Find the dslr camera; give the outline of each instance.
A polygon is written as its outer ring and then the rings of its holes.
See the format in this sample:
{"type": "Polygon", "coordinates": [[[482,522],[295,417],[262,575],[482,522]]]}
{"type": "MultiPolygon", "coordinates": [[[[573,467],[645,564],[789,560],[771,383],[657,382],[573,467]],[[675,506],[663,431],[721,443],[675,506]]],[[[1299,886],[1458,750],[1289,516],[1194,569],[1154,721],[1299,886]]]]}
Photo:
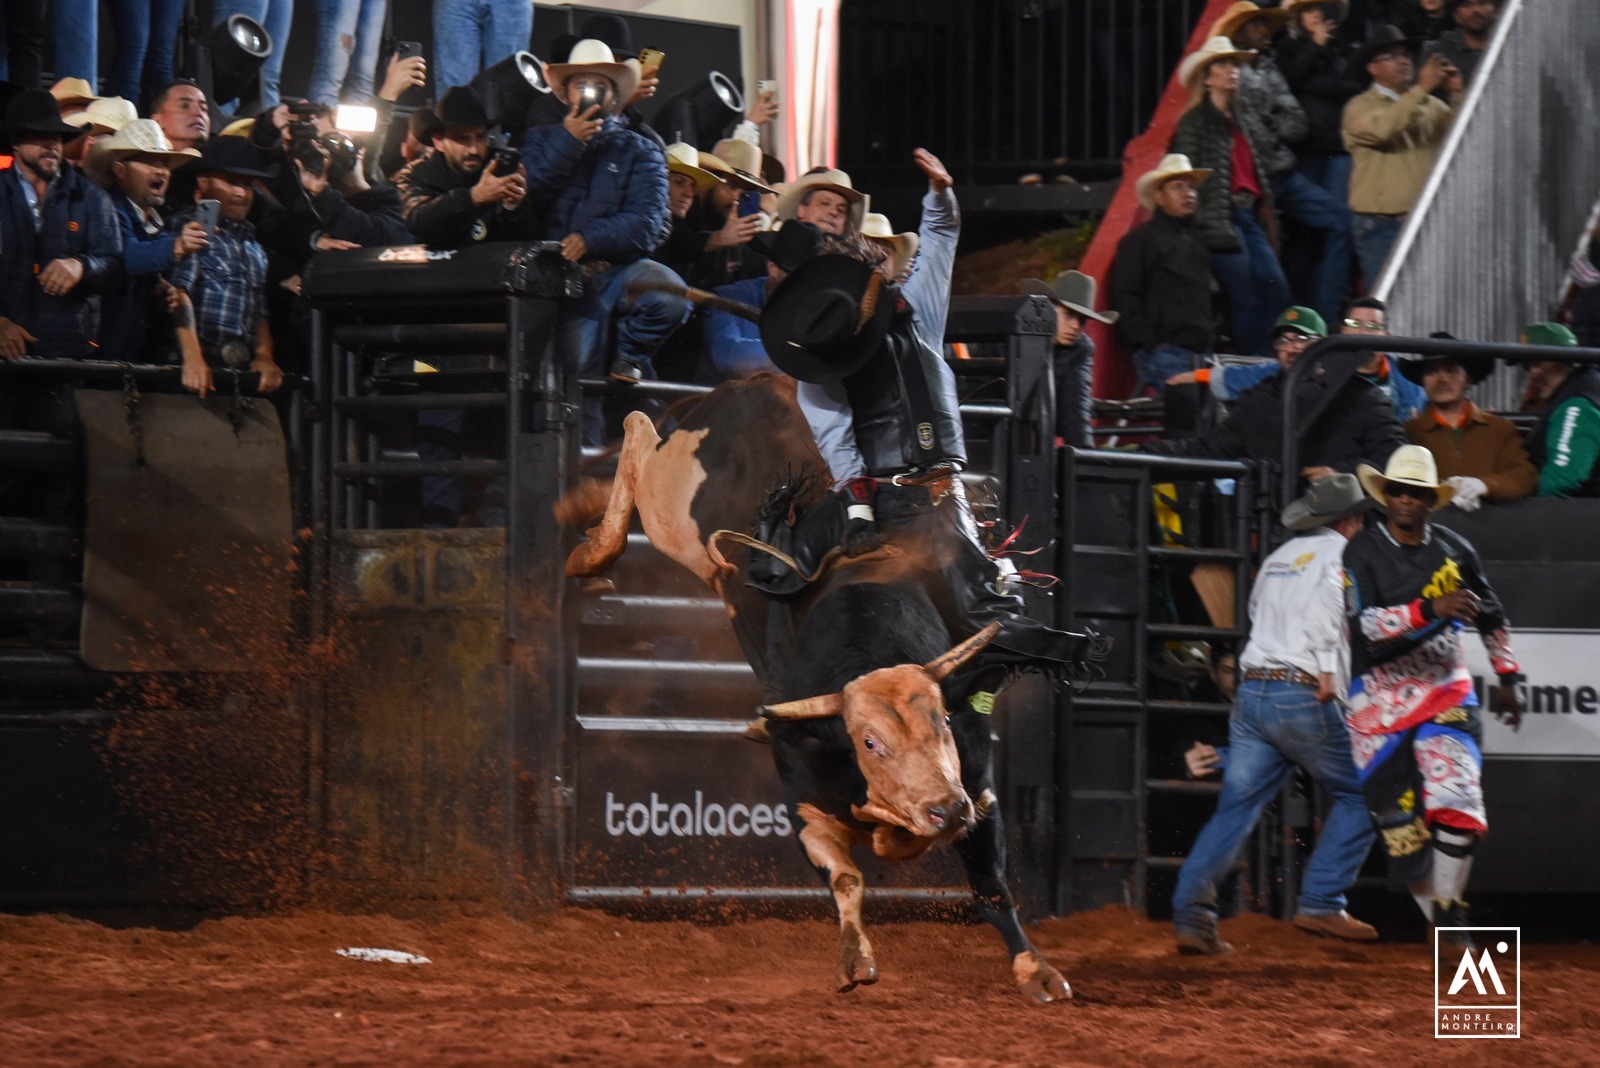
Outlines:
{"type": "Polygon", "coordinates": [[[497,177],[515,173],[521,164],[521,154],[504,141],[500,140],[490,143],[490,159],[489,164],[492,169],[492,173],[497,177]]]}
{"type": "Polygon", "coordinates": [[[358,162],[359,148],[351,138],[341,132],[318,133],[316,119],[331,119],[334,111],[328,106],[307,101],[288,101],[290,143],[287,150],[290,157],[300,163],[308,173],[321,176],[326,168],[329,179],[337,181],[352,171],[358,162]]]}

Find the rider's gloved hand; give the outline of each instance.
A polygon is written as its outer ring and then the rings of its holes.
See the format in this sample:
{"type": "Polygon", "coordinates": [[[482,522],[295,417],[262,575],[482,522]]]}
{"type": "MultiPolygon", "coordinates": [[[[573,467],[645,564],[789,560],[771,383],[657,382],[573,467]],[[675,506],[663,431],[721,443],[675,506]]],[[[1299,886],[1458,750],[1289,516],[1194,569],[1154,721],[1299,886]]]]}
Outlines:
{"type": "Polygon", "coordinates": [[[847,556],[857,556],[879,549],[887,539],[879,530],[875,518],[874,502],[876,494],[876,482],[868,477],[858,477],[843,484],[838,491],[847,504],[847,524],[843,539],[842,548],[847,556]]]}

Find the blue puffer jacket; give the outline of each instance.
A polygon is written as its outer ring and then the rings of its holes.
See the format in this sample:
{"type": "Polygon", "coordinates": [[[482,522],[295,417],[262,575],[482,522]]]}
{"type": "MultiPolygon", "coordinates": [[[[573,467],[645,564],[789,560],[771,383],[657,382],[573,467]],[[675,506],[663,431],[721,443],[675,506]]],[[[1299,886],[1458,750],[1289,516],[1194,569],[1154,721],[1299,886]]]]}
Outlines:
{"type": "Polygon", "coordinates": [[[0,315],[21,325],[38,339],[27,347],[31,354],[44,357],[81,358],[92,356],[97,348],[101,293],[115,290],[121,283],[123,242],[115,209],[109,195],[64,163],[60,174],[47,190],[40,228],[36,233],[18,165],[0,173],[0,315]],[[83,277],[70,293],[59,297],[48,296],[37,282],[37,273],[54,259],[76,258],[84,264],[83,277]]]}
{"type": "Polygon", "coordinates": [[[559,123],[533,127],[525,134],[522,150],[530,198],[540,203],[547,238],[558,241],[575,232],[583,236],[590,258],[625,265],[645,258],[669,233],[668,180],[664,153],[654,142],[608,118],[602,131],[586,144],[576,139],[559,123]]]}

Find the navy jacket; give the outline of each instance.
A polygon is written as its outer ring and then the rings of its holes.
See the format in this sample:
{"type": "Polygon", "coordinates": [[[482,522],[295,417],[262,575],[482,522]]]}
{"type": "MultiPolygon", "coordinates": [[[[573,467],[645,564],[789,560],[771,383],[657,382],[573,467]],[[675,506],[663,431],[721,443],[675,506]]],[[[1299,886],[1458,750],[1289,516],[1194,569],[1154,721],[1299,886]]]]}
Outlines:
{"type": "Polygon", "coordinates": [[[145,226],[140,212],[127,197],[116,191],[112,196],[123,239],[125,277],[118,289],[103,294],[99,339],[101,358],[130,362],[140,358],[144,346],[147,318],[152,312],[152,300],[159,277],[173,266],[176,234],[162,228],[150,233],[145,226]]]}
{"type": "Polygon", "coordinates": [[[602,131],[586,144],[573,137],[560,123],[533,127],[526,132],[521,150],[528,180],[529,198],[539,200],[544,211],[546,238],[558,241],[575,232],[583,236],[590,258],[625,265],[644,259],[669,235],[668,176],[664,152],[648,138],[608,119],[602,131]]]}
{"type": "Polygon", "coordinates": [[[102,293],[114,291],[121,283],[123,242],[114,206],[108,194],[65,163],[59,175],[46,191],[40,228],[36,234],[18,165],[0,173],[0,315],[21,325],[38,339],[28,346],[32,355],[60,358],[84,358],[94,355],[98,344],[102,293]],[[78,258],[84,265],[84,275],[71,292],[58,298],[46,294],[37,281],[37,272],[55,259],[78,258]]]}

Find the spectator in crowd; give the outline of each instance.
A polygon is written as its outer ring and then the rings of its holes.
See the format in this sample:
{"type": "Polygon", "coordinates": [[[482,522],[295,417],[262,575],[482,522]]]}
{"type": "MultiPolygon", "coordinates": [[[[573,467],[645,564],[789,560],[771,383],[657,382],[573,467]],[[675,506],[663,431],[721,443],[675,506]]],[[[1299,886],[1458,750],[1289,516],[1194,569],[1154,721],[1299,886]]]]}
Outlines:
{"type": "MultiPolygon", "coordinates": [[[[260,375],[259,392],[272,392],[283,383],[266,314],[267,257],[248,218],[255,199],[254,180],[275,178],[277,170],[246,137],[220,137],[207,142],[192,165],[196,170],[197,199],[216,199],[220,205],[220,219],[206,248],[190,255],[172,269],[170,281],[192,307],[192,314],[178,313],[177,334],[183,361],[182,385],[204,397],[213,387],[212,367],[246,368],[260,375]]],[[[197,214],[191,206],[169,220],[169,229],[182,233],[197,214]]]]}
{"type": "Polygon", "coordinates": [[[1269,183],[1272,203],[1280,213],[1321,235],[1322,255],[1311,286],[1303,293],[1303,302],[1313,305],[1326,319],[1338,314],[1348,282],[1352,255],[1351,220],[1346,198],[1336,198],[1298,169],[1296,155],[1288,145],[1302,143],[1310,132],[1307,115],[1279,67],[1272,50],[1272,36],[1290,16],[1281,8],[1262,9],[1248,0],[1239,0],[1219,21],[1213,32],[1230,38],[1237,49],[1256,53],[1241,64],[1233,114],[1248,143],[1263,150],[1255,160],[1261,177],[1269,183]]]}
{"type": "MultiPolygon", "coordinates": [[[[383,82],[376,96],[369,99],[377,114],[373,133],[366,138],[364,170],[369,183],[376,184],[386,181],[387,174],[400,170],[398,166],[391,171],[385,171],[383,158],[390,142],[390,133],[395,115],[396,104],[404,92],[413,88],[423,88],[427,83],[427,69],[425,60],[421,55],[402,58],[396,53],[389,57],[383,82]]],[[[413,115],[424,112],[433,115],[432,108],[417,108],[413,115]]]]}
{"type": "MultiPolygon", "coordinates": [[[[1194,224],[1199,186],[1211,176],[1211,171],[1193,167],[1188,157],[1172,153],[1136,181],[1136,197],[1152,218],[1127,233],[1119,243],[1110,274],[1110,303],[1119,316],[1118,330],[1133,351],[1132,360],[1143,382],[1159,395],[1167,393],[1166,381],[1174,375],[1191,371],[1212,351],[1216,321],[1211,298],[1213,280],[1210,255],[1194,224]]],[[[1192,389],[1168,395],[1167,426],[1172,433],[1192,430],[1198,411],[1198,393],[1192,389]]]]}
{"type": "Polygon", "coordinates": [[[447,91],[435,110],[438,125],[432,130],[432,153],[408,165],[394,180],[402,201],[405,224],[418,241],[436,247],[455,247],[477,241],[528,239],[542,234],[538,215],[528,196],[527,170],[522,166],[503,174],[490,164],[489,119],[476,91],[461,85],[447,91]]]}
{"type": "Polygon", "coordinates": [[[219,25],[235,14],[243,15],[255,21],[266,31],[273,49],[262,63],[259,73],[260,93],[258,101],[238,101],[242,114],[251,114],[253,110],[268,110],[280,104],[280,83],[282,67],[287,50],[292,27],[294,0],[220,0],[214,6],[214,24],[219,25]]]}
{"type": "Polygon", "coordinates": [[[1427,919],[1447,942],[1471,947],[1464,895],[1476,843],[1488,828],[1481,773],[1479,702],[1461,647],[1460,631],[1470,624],[1479,631],[1500,686],[1490,687],[1490,707],[1514,730],[1521,721],[1516,686],[1525,681],[1510,644],[1506,616],[1472,546],[1457,533],[1430,523],[1429,514],[1449,503],[1453,488],[1440,484],[1431,452],[1409,443],[1396,450],[1383,469],[1364,465],[1358,473],[1364,487],[1388,514],[1384,523],[1354,534],[1345,550],[1346,620],[1351,643],[1352,677],[1345,722],[1367,806],[1388,854],[1391,878],[1407,884],[1427,919]]]}
{"type": "Polygon", "coordinates": [[[185,7],[184,0],[123,0],[110,6],[116,42],[116,49],[107,85],[107,93],[134,101],[149,101],[155,92],[174,81],[174,56],[185,7]]]}
{"type": "Polygon", "coordinates": [[[55,99],[44,90],[23,90],[8,102],[0,138],[10,145],[15,163],[0,175],[0,346],[0,357],[14,361],[25,355],[77,359],[92,356],[98,337],[102,294],[113,291],[121,279],[123,243],[111,197],[63,161],[63,139],[78,130],[62,121],[55,99]]]}
{"type": "Polygon", "coordinates": [[[365,104],[373,92],[379,50],[388,8],[388,0],[315,0],[315,51],[307,96],[311,101],[331,106],[345,102],[365,104]]]}
{"type": "Polygon", "coordinates": [[[1600,347],[1600,225],[1589,234],[1571,262],[1570,277],[1575,288],[1569,309],[1571,329],[1584,347],[1600,347]]]}
{"type": "MultiPolygon", "coordinates": [[[[1350,473],[1363,461],[1384,462],[1405,439],[1403,430],[1383,394],[1356,373],[1353,360],[1324,361],[1299,380],[1295,400],[1301,478],[1313,480],[1335,473],[1350,473]]],[[[1222,424],[1188,440],[1165,440],[1144,445],[1145,451],[1167,455],[1236,460],[1243,459],[1281,461],[1284,431],[1282,409],[1288,374],[1271,375],[1244,393],[1222,424]]],[[[1317,335],[1304,320],[1315,313],[1309,309],[1289,308],[1274,323],[1273,348],[1283,371],[1289,370],[1317,335]]]]}
{"type": "Polygon", "coordinates": [[[86,159],[85,174],[111,192],[121,227],[124,244],[124,280],[119,290],[105,296],[99,337],[101,358],[130,362],[148,360],[146,323],[159,300],[164,313],[168,294],[176,299],[176,290],[161,276],[192,254],[202,251],[211,240],[203,225],[192,220],[176,232],[167,230],[159,211],[164,205],[172,170],[201,155],[196,149],[174,150],[153,119],[136,119],[94,147],[86,159]]]}
{"type": "MultiPolygon", "coordinates": [[[[1371,353],[1358,369],[1358,373],[1383,392],[1390,402],[1398,418],[1404,422],[1421,412],[1427,403],[1427,396],[1417,382],[1398,373],[1397,360],[1385,353],[1371,353]]],[[[1358,336],[1384,336],[1388,334],[1385,302],[1376,297],[1361,297],[1350,302],[1345,310],[1340,332],[1358,336]]]]}
{"type": "Polygon", "coordinates": [[[151,103],[149,117],[157,122],[170,143],[177,149],[198,149],[210,137],[210,112],[204,92],[192,82],[180,81],[166,86],[156,94],[151,103]]]}
{"type": "MultiPolygon", "coordinates": [[[[1539,470],[1538,495],[1549,497],[1600,497],[1600,405],[1600,368],[1553,359],[1528,364],[1531,386],[1544,401],[1543,412],[1526,439],[1530,459],[1539,470]]],[[[1559,347],[1577,347],[1577,339],[1570,329],[1559,323],[1543,322],[1530,325],[1520,337],[1521,343],[1559,347]]]]}
{"type": "Polygon", "coordinates": [[[1376,283],[1406,215],[1413,209],[1454,116],[1450,108],[1430,95],[1437,87],[1448,86],[1453,96],[1460,91],[1460,75],[1442,55],[1429,58],[1413,81],[1415,40],[1404,38],[1396,28],[1386,25],[1355,55],[1355,65],[1364,66],[1373,79],[1371,88],[1351,99],[1344,111],[1341,136],[1352,157],[1350,204],[1354,218],[1356,251],[1366,286],[1370,290],[1376,283]]]}
{"type": "Polygon", "coordinates": [[[1348,540],[1361,529],[1369,503],[1355,475],[1337,474],[1313,482],[1308,492],[1285,508],[1280,521],[1299,535],[1282,544],[1263,563],[1250,596],[1251,635],[1239,658],[1241,678],[1229,723],[1228,765],[1216,811],[1198,835],[1179,874],[1172,901],[1178,950],[1189,955],[1224,955],[1233,951],[1217,930],[1217,890],[1234,865],[1241,845],[1294,767],[1305,771],[1334,799],[1306,868],[1293,924],[1309,932],[1355,941],[1375,941],[1377,930],[1347,913],[1345,891],[1353,884],[1375,838],[1337,704],[1349,683],[1349,647],[1345,636],[1343,554],[1348,540]]]}
{"type": "Polygon", "coordinates": [[[1238,352],[1263,354],[1274,315],[1289,302],[1288,285],[1265,227],[1271,225],[1271,197],[1264,165],[1272,146],[1250,141],[1249,131],[1236,124],[1234,114],[1242,62],[1254,58],[1254,51],[1237,49],[1226,37],[1215,37],[1183,60],[1178,75],[1191,92],[1191,105],[1179,120],[1171,151],[1187,156],[1195,166],[1212,172],[1200,186],[1195,222],[1197,233],[1211,253],[1211,268],[1226,293],[1231,310],[1231,336],[1238,352]]]}
{"type": "Polygon", "coordinates": [[[1108,325],[1117,324],[1119,313],[1096,311],[1097,288],[1094,278],[1074,270],[1061,272],[1049,285],[1038,279],[1024,279],[1021,284],[1023,293],[1043,296],[1050,300],[1054,308],[1056,323],[1053,362],[1056,404],[1056,435],[1070,447],[1093,448],[1091,425],[1093,363],[1095,350],[1093,340],[1084,329],[1086,318],[1108,325]]]}
{"type": "MultiPolygon", "coordinates": [[[[1492,36],[1498,15],[1497,0],[1449,0],[1447,8],[1454,27],[1441,33],[1436,40],[1430,41],[1424,46],[1422,55],[1424,62],[1436,53],[1445,56],[1460,73],[1462,86],[1470,84],[1492,36]]],[[[1439,94],[1446,87],[1439,87],[1434,93],[1439,94]]]]}
{"type": "Polygon", "coordinates": [[[859,234],[866,209],[866,196],[854,188],[848,174],[838,169],[818,168],[796,180],[778,198],[776,209],[777,218],[781,222],[797,219],[815,226],[825,233],[841,236],[859,234]]]}
{"type": "Polygon", "coordinates": [[[1433,454],[1441,480],[1453,488],[1452,504],[1465,511],[1476,511],[1483,502],[1503,503],[1528,497],[1537,487],[1539,475],[1526,453],[1520,433],[1509,420],[1482,411],[1467,396],[1467,389],[1486,378],[1494,369],[1493,358],[1461,356],[1457,357],[1427,357],[1399,362],[1400,374],[1425,389],[1428,405],[1405,424],[1410,443],[1424,446],[1433,454]]]}
{"type": "Polygon", "coordinates": [[[1381,13],[1372,29],[1386,23],[1396,25],[1404,35],[1426,42],[1435,40],[1450,28],[1449,0],[1383,0],[1379,2],[1367,0],[1368,6],[1381,13]]]}
{"type": "Polygon", "coordinates": [[[1281,374],[1292,361],[1285,362],[1284,356],[1296,357],[1314,342],[1328,337],[1326,323],[1316,310],[1303,306],[1291,306],[1280,314],[1275,327],[1275,344],[1277,360],[1204,368],[1175,375],[1167,380],[1168,387],[1196,384],[1208,385],[1218,401],[1233,401],[1268,378],[1281,374]]]}
{"type": "Polygon", "coordinates": [[[700,164],[723,180],[703,192],[690,216],[694,225],[710,234],[693,284],[711,288],[746,279],[763,277],[767,270],[763,258],[750,248],[750,239],[770,221],[762,204],[775,204],[777,193],[761,179],[763,156],[759,149],[744,140],[726,139],[717,143],[712,152],[700,152],[700,164]]]}
{"type": "MultiPolygon", "coordinates": [[[[530,128],[522,145],[529,186],[546,205],[545,236],[561,243],[564,258],[583,265],[588,278],[584,295],[564,309],[560,349],[569,370],[592,374],[608,373],[613,380],[631,384],[654,375],[651,359],[659,347],[687,319],[691,305],[668,290],[683,287],[682,278],[648,257],[665,234],[669,219],[667,170],[664,153],[654,141],[621,125],[616,108],[632,97],[641,77],[637,61],[617,62],[604,42],[583,39],[574,46],[567,62],[547,68],[552,90],[571,110],[562,123],[530,128]],[[631,287],[649,287],[649,291],[630,296],[631,287]]],[[[594,405],[586,430],[591,444],[604,433],[597,421],[598,406],[594,405]]]]}
{"type": "Polygon", "coordinates": [[[0,5],[0,50],[0,79],[6,79],[22,88],[42,88],[42,57],[44,37],[44,0],[8,0],[0,5]]]}
{"type": "MultiPolygon", "coordinates": [[[[751,241],[751,245],[767,262],[766,277],[748,279],[718,287],[715,295],[760,309],[764,308],[769,297],[786,278],[803,264],[822,254],[827,246],[824,234],[811,224],[796,222],[775,231],[764,231],[751,241]]],[[[719,378],[747,377],[761,371],[776,371],[762,342],[760,324],[714,307],[706,318],[707,347],[711,363],[719,378]]]]}
{"type": "Polygon", "coordinates": [[[432,139],[440,129],[436,112],[433,107],[424,105],[412,112],[402,132],[391,126],[388,141],[379,162],[379,169],[386,180],[395,182],[400,171],[432,152],[432,139]]]}
{"type": "Polygon", "coordinates": [[[433,0],[434,84],[444,91],[455,86],[466,86],[476,74],[518,51],[529,48],[533,22],[533,5],[524,0],[433,0]]]}
{"type": "Polygon", "coordinates": [[[665,153],[668,171],[670,234],[654,251],[654,258],[684,278],[687,284],[694,285],[698,260],[704,253],[710,234],[692,228],[687,219],[700,198],[710,187],[724,183],[721,177],[699,165],[700,152],[690,144],[679,142],[667,146],[665,153]]]}
{"type": "Polygon", "coordinates": [[[79,135],[65,143],[64,154],[68,161],[81,166],[91,147],[98,141],[114,133],[139,117],[132,103],[124,99],[116,97],[98,98],[81,111],[70,116],[63,116],[65,121],[79,130],[79,135]]]}
{"type": "Polygon", "coordinates": [[[861,237],[882,252],[885,257],[881,267],[886,279],[897,285],[902,284],[906,279],[919,247],[920,239],[916,232],[896,232],[887,216],[880,213],[869,212],[864,217],[861,237]]]}
{"type": "MultiPolygon", "coordinates": [[[[601,14],[588,16],[580,23],[577,38],[603,41],[612,51],[613,58],[619,61],[638,60],[639,54],[633,43],[631,27],[627,19],[619,15],[601,14]]],[[[641,78],[632,95],[624,100],[617,112],[617,118],[620,124],[656,142],[665,151],[666,140],[644,117],[638,107],[654,97],[659,86],[658,67],[647,71],[640,67],[641,78]]],[[[678,140],[693,139],[693,130],[673,130],[666,133],[678,140]]]]}

